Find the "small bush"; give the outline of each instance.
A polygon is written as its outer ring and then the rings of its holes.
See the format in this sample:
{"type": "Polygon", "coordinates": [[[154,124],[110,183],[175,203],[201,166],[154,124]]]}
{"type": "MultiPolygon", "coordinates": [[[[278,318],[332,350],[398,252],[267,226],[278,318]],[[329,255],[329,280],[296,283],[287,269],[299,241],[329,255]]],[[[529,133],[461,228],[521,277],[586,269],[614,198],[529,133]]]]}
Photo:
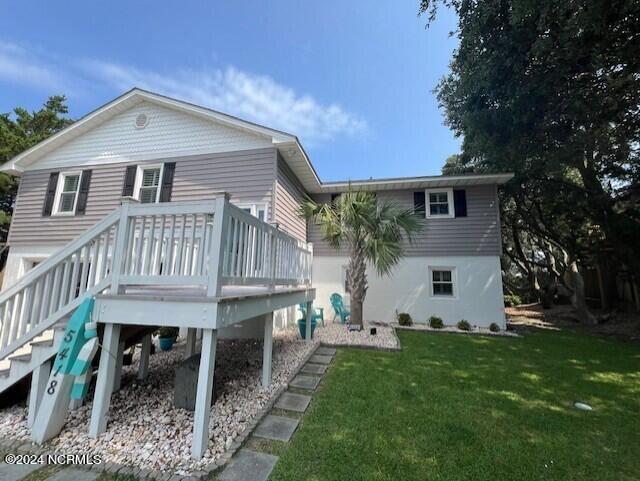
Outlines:
{"type": "Polygon", "coordinates": [[[397,314],[397,320],[400,326],[411,326],[413,322],[411,317],[409,313],[401,313],[397,314]]]}
{"type": "Polygon", "coordinates": [[[495,322],[490,324],[489,329],[492,332],[500,332],[500,326],[496,323],[495,322]]]}
{"type": "Polygon", "coordinates": [[[428,319],[428,323],[431,328],[436,329],[440,329],[444,327],[443,321],[440,317],[436,316],[432,316],[428,319]]]}
{"type": "Polygon", "coordinates": [[[469,331],[471,330],[471,326],[469,322],[466,320],[463,319],[457,323],[458,330],[459,329],[463,331],[469,331]]]}
{"type": "Polygon", "coordinates": [[[513,307],[522,304],[522,300],[520,296],[516,294],[509,294],[504,296],[504,303],[506,307],[513,307]]]}
{"type": "Polygon", "coordinates": [[[160,338],[174,338],[178,336],[179,330],[177,327],[170,327],[164,326],[166,327],[162,327],[157,331],[160,338]]]}

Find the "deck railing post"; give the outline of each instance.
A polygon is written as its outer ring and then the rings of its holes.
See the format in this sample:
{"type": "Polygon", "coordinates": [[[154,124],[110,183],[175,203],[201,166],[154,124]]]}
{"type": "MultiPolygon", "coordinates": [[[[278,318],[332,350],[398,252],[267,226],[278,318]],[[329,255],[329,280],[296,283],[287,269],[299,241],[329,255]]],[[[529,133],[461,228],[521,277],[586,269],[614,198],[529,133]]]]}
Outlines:
{"type": "Polygon", "coordinates": [[[136,199],[130,197],[126,197],[121,200],[120,215],[117,227],[117,231],[114,246],[114,250],[112,266],[111,281],[111,292],[115,293],[119,293],[120,289],[120,278],[122,271],[122,266],[124,259],[125,251],[125,246],[128,236],[128,229],[129,225],[128,221],[129,215],[129,208],[132,203],[138,203],[136,199]]]}
{"type": "Polygon", "coordinates": [[[212,297],[216,297],[220,296],[222,285],[222,279],[224,252],[225,247],[226,231],[228,227],[228,207],[230,194],[225,192],[220,196],[216,198],[212,234],[211,250],[209,260],[208,271],[207,296],[212,297]]]}
{"type": "Polygon", "coordinates": [[[269,282],[269,288],[274,289],[276,284],[277,264],[277,254],[278,250],[277,247],[278,243],[279,225],[277,222],[273,226],[275,230],[271,234],[271,260],[269,282]]]}

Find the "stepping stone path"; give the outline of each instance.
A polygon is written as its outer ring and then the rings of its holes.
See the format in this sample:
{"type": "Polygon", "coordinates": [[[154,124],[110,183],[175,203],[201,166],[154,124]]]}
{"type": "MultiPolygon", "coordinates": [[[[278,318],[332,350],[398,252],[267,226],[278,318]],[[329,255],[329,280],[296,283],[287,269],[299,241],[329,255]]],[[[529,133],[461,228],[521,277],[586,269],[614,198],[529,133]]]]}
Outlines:
{"type": "Polygon", "coordinates": [[[67,468],[57,472],[51,477],[47,478],[46,481],[93,481],[99,477],[99,473],[91,471],[87,471],[73,468],[67,468]]]}
{"type": "Polygon", "coordinates": [[[280,397],[274,406],[279,409],[292,411],[297,412],[305,412],[311,400],[311,396],[299,394],[295,393],[285,392],[280,397]]]}
{"type": "Polygon", "coordinates": [[[34,471],[42,467],[41,465],[37,464],[8,464],[4,463],[0,463],[0,480],[5,481],[18,481],[22,479],[34,471]]]}
{"type": "Polygon", "coordinates": [[[272,440],[288,442],[293,434],[298,425],[298,420],[292,418],[272,415],[267,415],[257,427],[254,432],[254,436],[260,437],[272,440]]]}
{"type": "Polygon", "coordinates": [[[247,449],[241,449],[238,453],[232,460],[226,469],[222,472],[218,478],[219,481],[266,481],[271,473],[279,457],[268,454],[255,452],[247,449]]]}
{"type": "MultiPolygon", "coordinates": [[[[287,391],[282,394],[275,403],[274,408],[280,410],[298,414],[305,412],[320,381],[336,353],[336,348],[319,347],[300,370],[300,374],[290,381],[289,387],[307,391],[308,394],[287,391]]],[[[277,456],[245,449],[241,449],[232,459],[229,464],[218,477],[219,481],[267,481],[278,459],[277,456]]],[[[268,414],[260,422],[253,433],[253,437],[280,442],[288,442],[299,424],[299,420],[293,417],[268,414]]]]}

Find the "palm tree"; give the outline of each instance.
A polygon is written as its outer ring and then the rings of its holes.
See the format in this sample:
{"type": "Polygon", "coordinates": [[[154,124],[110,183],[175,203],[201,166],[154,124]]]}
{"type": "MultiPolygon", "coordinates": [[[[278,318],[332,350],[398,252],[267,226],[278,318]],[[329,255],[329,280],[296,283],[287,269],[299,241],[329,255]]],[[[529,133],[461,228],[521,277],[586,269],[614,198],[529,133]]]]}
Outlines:
{"type": "Polygon", "coordinates": [[[299,210],[300,216],[320,226],[323,239],[336,249],[347,247],[349,251],[349,264],[347,270],[347,280],[351,297],[351,312],[350,323],[362,327],[363,319],[363,304],[368,287],[366,270],[367,264],[372,265],[380,276],[388,275],[403,256],[402,239],[406,238],[411,242],[412,236],[424,226],[424,219],[414,213],[414,209],[407,209],[393,202],[377,202],[376,195],[370,192],[348,190],[329,204],[318,203],[310,199],[304,200],[299,210]]]}

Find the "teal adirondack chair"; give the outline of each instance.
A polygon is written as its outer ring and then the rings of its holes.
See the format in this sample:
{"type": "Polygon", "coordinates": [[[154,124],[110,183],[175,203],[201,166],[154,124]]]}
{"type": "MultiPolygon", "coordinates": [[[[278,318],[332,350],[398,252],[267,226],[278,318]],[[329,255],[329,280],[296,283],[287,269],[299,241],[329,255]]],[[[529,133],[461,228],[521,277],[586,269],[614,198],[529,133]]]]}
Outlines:
{"type": "Polygon", "coordinates": [[[342,324],[344,324],[349,321],[350,315],[350,311],[345,308],[342,297],[339,293],[333,293],[330,297],[330,301],[335,313],[334,320],[336,316],[339,316],[342,324]]]}
{"type": "MultiPolygon", "coordinates": [[[[312,322],[316,322],[321,321],[324,328],[324,312],[323,308],[313,308],[311,319],[312,322]]],[[[306,319],[307,312],[306,308],[306,304],[302,303],[298,305],[302,316],[302,319],[306,319]]]]}

